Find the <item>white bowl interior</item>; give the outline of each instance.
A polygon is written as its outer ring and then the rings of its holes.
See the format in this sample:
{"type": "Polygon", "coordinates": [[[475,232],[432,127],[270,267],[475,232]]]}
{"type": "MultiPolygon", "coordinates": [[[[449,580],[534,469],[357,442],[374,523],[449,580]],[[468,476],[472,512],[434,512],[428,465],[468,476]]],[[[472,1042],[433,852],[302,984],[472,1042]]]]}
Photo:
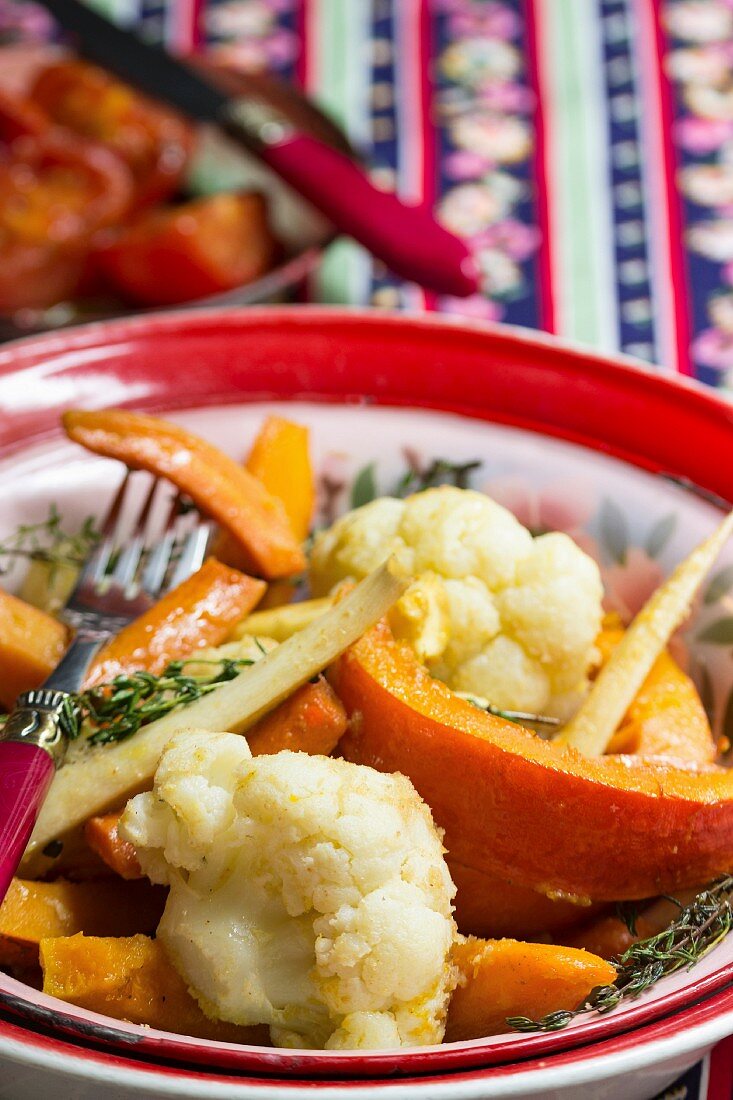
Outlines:
{"type": "MultiPolygon", "coordinates": [[[[562,527],[597,558],[614,605],[633,613],[655,585],[719,521],[719,510],[692,491],[597,452],[516,429],[429,411],[300,403],[296,404],[232,404],[174,413],[169,417],[213,441],[236,458],[242,458],[266,412],[280,412],[310,426],[321,491],[321,510],[345,511],[355,474],[371,463],[379,494],[389,492],[412,461],[427,465],[434,458],[445,458],[455,462],[482,461],[470,484],[515,508],[521,520],[536,529],[562,527]]],[[[0,540],[21,524],[43,521],[53,501],[72,530],[89,513],[100,515],[120,480],[120,464],[92,456],[62,439],[41,444],[0,462],[3,508],[0,517],[0,540]]],[[[711,712],[714,729],[721,734],[733,721],[731,643],[700,639],[715,624],[733,621],[733,547],[724,552],[689,624],[676,640],[676,651],[696,679],[711,712]]],[[[719,979],[733,961],[733,935],[689,972],[680,972],[661,981],[637,1001],[622,1005],[613,1015],[635,1012],[638,1006],[658,1001],[698,983],[719,979]]],[[[52,1007],[58,1004],[0,974],[0,988],[52,1007]]],[[[521,1036],[502,1036],[472,1042],[490,1048],[521,1036]]],[[[596,1029],[598,1017],[582,1017],[570,1027],[596,1029]]],[[[68,1006],[77,1018],[103,1019],[68,1006]]],[[[727,638],[724,625],[712,632],[712,637],[727,638]]],[[[138,1031],[135,1025],[118,1024],[120,1029],[138,1031]]]]}

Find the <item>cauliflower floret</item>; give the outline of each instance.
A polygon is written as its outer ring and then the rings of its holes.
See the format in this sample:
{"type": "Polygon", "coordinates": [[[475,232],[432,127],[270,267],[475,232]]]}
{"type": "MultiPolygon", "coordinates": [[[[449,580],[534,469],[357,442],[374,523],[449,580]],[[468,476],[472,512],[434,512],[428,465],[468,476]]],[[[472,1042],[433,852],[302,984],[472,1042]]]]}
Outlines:
{"type": "Polygon", "coordinates": [[[157,934],[206,1013],[240,1024],[267,1023],[275,1045],[342,1049],[440,1043],[454,975],[449,953],[456,934],[450,904],[455,891],[444,860],[440,834],[409,780],[339,760],[288,751],[252,758],[244,738],[231,734],[188,731],[175,736],[161,757],[152,792],[132,798],[121,821],[122,833],[135,845],[144,873],[171,889],[157,934]]]}
{"type": "Polygon", "coordinates": [[[602,614],[602,588],[598,566],[566,534],[554,533],[535,538],[504,508],[480,493],[449,486],[418,493],[404,501],[383,497],[343,517],[315,540],[311,562],[311,582],[315,594],[323,594],[346,577],[360,579],[393,552],[418,578],[389,615],[396,635],[410,644],[432,673],[455,689],[480,695],[501,708],[554,714],[566,720],[584,696],[602,614]]]}
{"type": "Polygon", "coordinates": [[[514,579],[517,562],[531,550],[532,536],[508,510],[478,492],[446,487],[415,494],[405,501],[399,534],[414,552],[414,571],[420,573],[430,569],[446,577],[458,579],[475,576],[492,591],[514,579]]]}

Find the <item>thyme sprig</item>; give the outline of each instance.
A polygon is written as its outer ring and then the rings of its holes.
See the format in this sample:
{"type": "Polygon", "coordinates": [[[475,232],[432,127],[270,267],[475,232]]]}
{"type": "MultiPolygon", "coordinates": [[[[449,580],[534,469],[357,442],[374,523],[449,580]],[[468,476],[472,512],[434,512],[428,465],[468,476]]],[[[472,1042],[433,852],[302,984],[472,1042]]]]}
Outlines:
{"type": "Polygon", "coordinates": [[[253,660],[228,658],[212,660],[202,660],[195,658],[170,662],[159,676],[142,670],[116,676],[111,682],[98,685],[71,696],[67,701],[62,721],[65,733],[72,741],[82,735],[89,744],[94,745],[124,740],[149,723],[208,694],[221,684],[235,678],[243,668],[253,664],[253,660]],[[215,667],[209,676],[186,672],[186,667],[210,665],[215,667]]]}
{"type": "Polygon", "coordinates": [[[84,519],[80,528],[74,535],[62,528],[62,518],[56,506],[52,502],[47,518],[39,523],[20,525],[15,532],[0,542],[0,573],[6,572],[14,559],[36,560],[57,565],[80,566],[100,537],[93,517],[89,516],[84,519]]]}
{"type": "Polygon", "coordinates": [[[556,728],[561,724],[559,719],[553,716],[537,714],[529,712],[503,709],[482,698],[467,692],[455,691],[456,694],[479,709],[494,716],[500,717],[511,722],[534,729],[556,728]]]}
{"type": "Polygon", "coordinates": [[[618,975],[613,984],[594,988],[583,1002],[574,1009],[551,1012],[538,1020],[520,1016],[507,1018],[508,1027],[521,1032],[551,1032],[563,1029],[579,1015],[592,1012],[607,1013],[624,1001],[632,1000],[650,988],[662,978],[683,969],[690,969],[724,939],[733,926],[733,874],[718,879],[694,898],[690,904],[681,909],[679,916],[661,933],[633,944],[616,962],[618,975]]]}
{"type": "Polygon", "coordinates": [[[471,474],[483,465],[482,460],[472,460],[462,463],[456,463],[444,458],[436,458],[427,467],[419,468],[416,464],[412,465],[400,479],[392,494],[400,498],[441,485],[447,484],[463,489],[468,488],[471,474]]]}

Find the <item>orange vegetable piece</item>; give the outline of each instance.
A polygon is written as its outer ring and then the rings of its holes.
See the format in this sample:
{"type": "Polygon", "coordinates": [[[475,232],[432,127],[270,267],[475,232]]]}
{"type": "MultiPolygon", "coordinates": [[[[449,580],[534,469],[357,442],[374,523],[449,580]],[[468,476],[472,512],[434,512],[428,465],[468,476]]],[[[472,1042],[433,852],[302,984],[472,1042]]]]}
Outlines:
{"type": "Polygon", "coordinates": [[[258,602],[265,588],[264,583],[221,563],[210,557],[199,570],[163,597],[141,616],[125,627],[99,653],[87,678],[87,686],[111,681],[117,675],[141,668],[158,675],[171,661],[190,656],[198,649],[218,645],[225,640],[234,624],[247,615],[258,602]]]}
{"type": "MultiPolygon", "coordinates": [[[[309,533],[316,495],[314,474],[309,451],[309,432],[306,427],[276,416],[268,416],[264,422],[255,440],[245,465],[248,471],[260,481],[270,493],[282,502],[294,535],[299,542],[303,542],[309,533]]],[[[236,566],[241,560],[237,546],[229,533],[223,531],[215,545],[217,556],[236,566]]],[[[261,606],[276,606],[291,601],[294,589],[282,581],[270,586],[261,606]]]]}
{"type": "Polygon", "coordinates": [[[292,532],[283,504],[264,488],[254,476],[212,445],[184,429],[159,418],[122,410],[109,409],[92,411],[72,410],[63,415],[64,428],[71,439],[98,454],[117,459],[132,468],[141,468],[168,479],[193,500],[200,510],[214,519],[235,538],[247,569],[268,579],[292,575],[305,568],[305,557],[292,532]]]}
{"type": "Polygon", "coordinates": [[[51,616],[0,589],[0,703],[9,710],[21,692],[37,687],[53,671],[67,647],[68,635],[66,627],[51,616]]]}
{"type": "Polygon", "coordinates": [[[400,771],[411,779],[445,833],[444,843],[454,861],[544,893],[596,901],[644,898],[690,886],[725,872],[733,860],[733,774],[721,767],[695,771],[617,756],[586,758],[571,748],[544,741],[525,729],[479,710],[430,677],[409,648],[397,645],[384,623],[366,634],[334,665],[331,681],[353,721],[339,746],[346,759],[388,772],[400,771]]]}
{"type": "Polygon", "coordinates": [[[119,835],[118,828],[122,810],[90,818],[84,825],[84,834],[89,847],[117,874],[125,880],[133,880],[143,878],[143,873],[139,864],[135,848],[130,842],[119,835]]]}
{"type": "MultiPolygon", "coordinates": [[[[614,913],[602,915],[575,930],[562,934],[557,937],[564,945],[584,949],[607,959],[621,956],[632,944],[656,935],[666,929],[671,922],[679,916],[680,908],[667,898],[659,898],[642,908],[634,921],[635,933],[631,932],[627,924],[614,913]]],[[[677,898],[681,905],[687,905],[698,891],[682,891],[677,898]]]]}
{"type": "Polygon", "coordinates": [[[282,502],[296,538],[301,542],[308,536],[315,502],[315,480],[309,452],[309,432],[306,427],[277,416],[267,416],[255,440],[246,463],[248,471],[261,482],[270,493],[282,502]]]}
{"type": "Polygon", "coordinates": [[[163,911],[167,891],[148,882],[126,883],[113,879],[92,882],[74,883],[59,879],[53,882],[38,882],[14,878],[0,908],[0,965],[31,965],[38,962],[38,948],[41,940],[50,937],[69,936],[79,932],[105,936],[125,936],[141,932],[150,933],[156,929],[163,911]]]}
{"type": "Polygon", "coordinates": [[[160,942],[141,935],[125,938],[99,938],[80,935],[42,941],[40,954],[43,971],[43,991],[51,996],[101,1014],[166,1031],[208,1039],[246,1044],[269,1045],[268,1030],[263,1027],[244,1027],[212,1019],[205,1015],[189,992],[184,981],[169,961],[160,942]]]}
{"type": "MultiPolygon", "coordinates": [[[[691,679],[686,675],[668,652],[663,652],[655,663],[606,751],[613,753],[630,753],[642,756],[664,756],[681,763],[706,765],[715,762],[716,746],[701,700],[691,679]]],[[[605,661],[623,636],[623,629],[603,630],[597,642],[605,661]]]]}
{"type": "Polygon", "coordinates": [[[246,735],[249,746],[254,756],[278,752],[282,750],[301,751],[314,755],[330,755],[346,729],[347,719],[345,709],[325,679],[320,679],[314,683],[307,683],[256,724],[246,735]]]}
{"type": "MultiPolygon", "coordinates": [[[[619,953],[632,941],[623,922],[606,914],[603,906],[585,907],[563,900],[555,900],[535,891],[462,865],[449,858],[448,863],[456,888],[455,917],[461,933],[487,937],[516,936],[526,939],[549,933],[567,945],[584,947],[604,957],[619,953]],[[617,946],[606,953],[593,945],[613,940],[617,946]],[[568,929],[579,928],[578,939],[568,929]],[[582,938],[587,928],[589,939],[582,938]]],[[[714,760],[715,746],[705,713],[693,683],[666,652],[659,658],[627,714],[608,751],[632,753],[645,756],[663,755],[684,763],[707,764],[714,760]]],[[[624,635],[620,623],[604,623],[604,628],[596,641],[603,662],[624,635]]]]}
{"type": "Polygon", "coordinates": [[[447,861],[451,877],[456,887],[455,908],[454,916],[459,930],[462,934],[489,938],[516,937],[529,939],[549,935],[564,942],[569,930],[585,924],[594,916],[604,911],[606,906],[579,905],[563,899],[555,900],[539,892],[502,879],[497,876],[461,864],[447,855],[447,861]]]}
{"type": "Polygon", "coordinates": [[[525,943],[509,939],[490,941],[471,938],[454,946],[453,959],[461,974],[449,1006],[445,1042],[462,1041],[510,1031],[505,1018],[522,1015],[535,1020],[554,1010],[571,1010],[578,1006],[595,986],[611,984],[616,978],[615,966],[586,951],[546,944],[525,943]]]}

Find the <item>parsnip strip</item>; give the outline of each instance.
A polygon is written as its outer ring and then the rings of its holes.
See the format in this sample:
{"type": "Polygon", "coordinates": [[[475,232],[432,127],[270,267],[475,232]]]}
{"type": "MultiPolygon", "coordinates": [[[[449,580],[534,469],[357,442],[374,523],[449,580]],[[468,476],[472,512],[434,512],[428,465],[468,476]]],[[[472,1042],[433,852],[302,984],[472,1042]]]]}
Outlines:
{"type": "Polygon", "coordinates": [[[48,845],[94,815],[121,804],[133,794],[150,787],[162,750],[174,733],[190,727],[242,733],[303,684],[327,667],[386,613],[411,582],[391,559],[363,580],[337,604],[243,672],[208,695],[142,728],[127,741],[99,747],[61,768],[56,775],[25,854],[23,866],[31,869],[34,858],[48,845]]]}
{"type": "Polygon", "coordinates": [[[688,615],[694,598],[701,584],[733,530],[733,511],[713,533],[680,563],[665,583],[658,588],[639,613],[602,669],[577,713],[563,729],[556,740],[574,747],[589,757],[602,755],[655,662],[667,645],[672,635],[688,615]]]}
{"type": "Polygon", "coordinates": [[[233,639],[249,635],[272,638],[280,642],[285,641],[295,633],[303,629],[316,619],[325,614],[333,604],[332,597],[323,597],[276,607],[254,612],[236,625],[232,633],[233,639]]]}

